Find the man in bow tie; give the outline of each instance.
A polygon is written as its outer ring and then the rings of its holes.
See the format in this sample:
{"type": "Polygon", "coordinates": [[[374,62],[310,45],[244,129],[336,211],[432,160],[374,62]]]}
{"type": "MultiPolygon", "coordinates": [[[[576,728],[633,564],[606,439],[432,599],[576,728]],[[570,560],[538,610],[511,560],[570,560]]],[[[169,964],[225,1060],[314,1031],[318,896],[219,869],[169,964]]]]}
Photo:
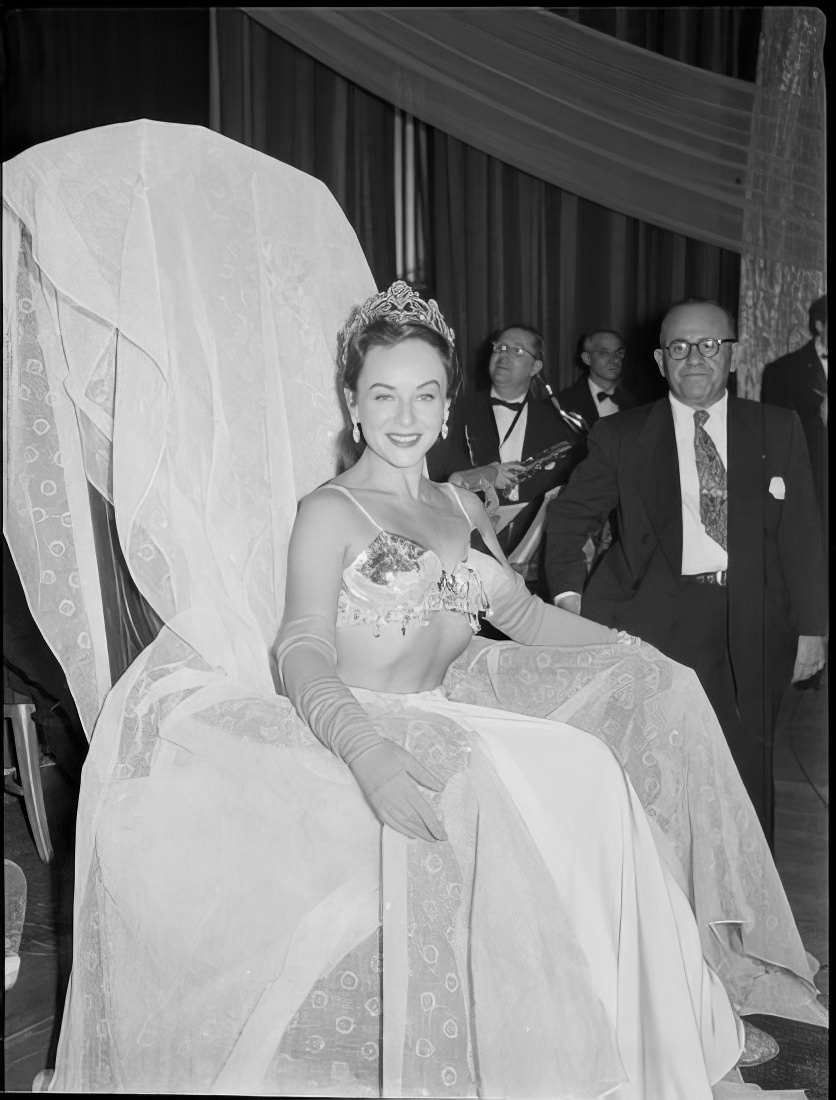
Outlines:
{"type": "Polygon", "coordinates": [[[816,496],[821,513],[826,538],[827,530],[828,472],[827,392],[828,384],[827,298],[826,294],[813,302],[809,309],[809,328],[812,339],[797,350],[765,366],[762,378],[761,401],[793,409],[800,418],[809,449],[816,496]]]}
{"type": "Polygon", "coordinates": [[[623,338],[616,330],[603,329],[582,336],[580,359],[585,371],[572,385],[559,392],[558,399],[563,410],[581,415],[590,428],[599,418],[612,415],[624,409],[632,407],[635,403],[622,384],[622,376],[626,351],[623,338]]]}
{"type": "Polygon", "coordinates": [[[692,300],[674,305],[663,319],[656,362],[670,389],[667,398],[598,421],[588,435],[589,453],[549,509],[546,526],[545,570],[550,595],[557,605],[640,637],[696,671],[723,728],[733,756],[770,842],[773,822],[772,757],[774,716],[788,682],[808,679],[824,667],[827,612],[823,559],[808,457],[801,424],[793,412],[730,396],[726,386],[739,354],[733,318],[715,302],[692,300]],[[618,536],[588,577],[583,548],[615,507],[618,519],[618,536]]]}
{"type": "Polygon", "coordinates": [[[548,490],[565,483],[574,464],[583,453],[578,437],[559,415],[551,402],[535,396],[531,386],[544,366],[544,342],[540,332],[527,324],[513,323],[492,337],[488,371],[491,383],[490,391],[476,390],[466,396],[463,412],[464,454],[448,472],[451,481],[476,491],[495,490],[503,511],[514,511],[513,521],[499,531],[500,542],[508,553],[528,529],[548,490]],[[526,477],[522,460],[536,456],[548,448],[564,442],[577,445],[572,455],[526,477]]]}

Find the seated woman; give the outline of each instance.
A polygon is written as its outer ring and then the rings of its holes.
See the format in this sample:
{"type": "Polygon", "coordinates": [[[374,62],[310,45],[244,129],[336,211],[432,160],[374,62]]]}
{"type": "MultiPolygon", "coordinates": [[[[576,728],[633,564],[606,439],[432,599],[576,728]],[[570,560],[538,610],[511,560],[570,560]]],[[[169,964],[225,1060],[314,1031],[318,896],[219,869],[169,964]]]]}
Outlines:
{"type": "MultiPolygon", "coordinates": [[[[449,667],[466,648],[482,612],[518,642],[596,647],[634,642],[594,623],[569,616],[532,597],[505,562],[484,508],[467,490],[431,483],[423,474],[424,455],[444,428],[456,377],[452,335],[438,311],[400,283],[359,308],[343,334],[342,380],[356,438],[361,430],[367,446],[354,466],[303,500],[290,543],[285,614],[275,653],[282,686],[319,740],[345,762],[379,821],[415,844],[396,843],[384,829],[384,901],[402,910],[408,938],[402,968],[406,987],[383,993],[417,1053],[436,1058],[436,1040],[469,1032],[470,1085],[488,1095],[599,1095],[610,1090],[620,1098],[705,1097],[740,1055],[740,1032],[723,987],[703,959],[696,925],[686,897],[660,860],[642,806],[612,752],[598,740],[564,724],[451,702],[440,688],[449,667]],[[468,982],[471,994],[459,1019],[445,995],[468,982]],[[409,883],[409,901],[387,896],[391,883],[409,883]],[[433,1024],[433,1008],[452,1024],[449,1033],[433,1024]],[[408,1011],[410,996],[425,1008],[416,1021],[408,1011]]],[[[466,1063],[451,1061],[457,1080],[466,1063]]]]}

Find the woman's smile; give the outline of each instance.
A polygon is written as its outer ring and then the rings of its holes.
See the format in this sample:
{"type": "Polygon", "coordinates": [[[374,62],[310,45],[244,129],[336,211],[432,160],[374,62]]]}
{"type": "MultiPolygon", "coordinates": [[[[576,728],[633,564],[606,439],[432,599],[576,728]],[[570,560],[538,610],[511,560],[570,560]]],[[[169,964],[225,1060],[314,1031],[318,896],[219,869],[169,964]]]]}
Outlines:
{"type": "Polygon", "coordinates": [[[387,437],[394,445],[407,448],[419,443],[422,437],[422,433],[401,434],[402,433],[387,433],[387,437]]]}

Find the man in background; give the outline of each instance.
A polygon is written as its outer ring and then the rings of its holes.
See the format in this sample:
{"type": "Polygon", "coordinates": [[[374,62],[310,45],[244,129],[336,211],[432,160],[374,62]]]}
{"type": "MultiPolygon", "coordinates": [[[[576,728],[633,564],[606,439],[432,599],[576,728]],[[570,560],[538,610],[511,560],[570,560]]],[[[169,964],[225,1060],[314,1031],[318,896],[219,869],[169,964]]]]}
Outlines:
{"type": "Polygon", "coordinates": [[[514,548],[528,529],[549,490],[565,483],[574,464],[583,452],[578,436],[559,415],[551,402],[536,396],[532,386],[544,365],[544,342],[540,331],[526,324],[515,323],[501,330],[492,340],[488,370],[491,382],[490,390],[476,390],[466,395],[463,410],[463,428],[456,459],[448,459],[453,465],[447,472],[450,481],[478,492],[496,493],[500,512],[499,541],[506,553],[514,548]],[[559,444],[573,445],[572,453],[544,464],[544,468],[529,473],[522,463],[559,444]]]}
{"type": "Polygon", "coordinates": [[[600,418],[612,415],[623,409],[632,407],[634,402],[622,384],[623,365],[626,352],[623,338],[616,330],[603,329],[582,336],[580,359],[584,368],[583,374],[570,386],[558,393],[558,400],[565,411],[581,415],[589,428],[600,418]]]}
{"type": "Polygon", "coordinates": [[[813,302],[809,309],[809,328],[812,339],[796,350],[766,365],[763,372],[760,401],[794,410],[799,416],[805,435],[810,456],[816,498],[821,512],[825,533],[827,528],[828,465],[827,401],[827,299],[826,294],[813,302]]]}
{"type": "Polygon", "coordinates": [[[823,560],[808,456],[801,425],[792,412],[729,396],[726,386],[739,354],[733,318],[715,302],[691,300],[673,305],[664,318],[655,360],[670,389],[667,398],[597,421],[588,437],[589,452],[557,499],[550,503],[546,526],[545,569],[550,596],[557,605],[638,636],[696,671],[722,726],[734,758],[770,843],[773,835],[772,747],[774,718],[785,686],[811,678],[824,666],[827,613],[823,560]],[[583,548],[615,507],[619,534],[588,578],[583,548]]]}

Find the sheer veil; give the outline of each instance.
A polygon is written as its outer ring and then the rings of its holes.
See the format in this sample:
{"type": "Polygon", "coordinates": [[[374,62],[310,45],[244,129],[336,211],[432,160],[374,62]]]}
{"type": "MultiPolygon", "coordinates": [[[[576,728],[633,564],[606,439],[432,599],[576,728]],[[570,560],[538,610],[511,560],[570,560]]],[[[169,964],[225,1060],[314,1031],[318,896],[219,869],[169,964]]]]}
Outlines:
{"type": "Polygon", "coordinates": [[[110,686],[104,620],[87,498],[87,480],[114,504],[121,545],[136,585],[162,620],[215,668],[245,684],[271,690],[267,651],[281,618],[286,548],[298,498],[335,473],[335,443],[341,421],[334,383],[333,342],[351,306],[375,291],[373,280],[355,235],[333,197],[319,181],[203,128],[140,121],[83,132],[27,150],[5,166],[3,205],[6,471],[4,529],[36,622],[63,664],[88,737],[110,686]]]}

